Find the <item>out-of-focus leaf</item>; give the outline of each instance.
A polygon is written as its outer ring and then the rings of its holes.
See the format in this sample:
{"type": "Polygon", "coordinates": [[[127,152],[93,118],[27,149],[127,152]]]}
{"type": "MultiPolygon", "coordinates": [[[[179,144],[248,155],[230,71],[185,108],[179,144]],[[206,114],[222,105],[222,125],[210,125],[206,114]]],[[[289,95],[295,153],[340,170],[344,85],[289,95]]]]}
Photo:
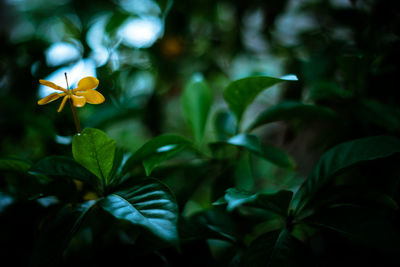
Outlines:
{"type": "Polygon", "coordinates": [[[333,101],[349,99],[350,98],[354,96],[353,92],[346,90],[345,90],[337,84],[336,83],[328,82],[317,82],[311,87],[310,98],[315,101],[322,100],[333,101]]]}
{"type": "Polygon", "coordinates": [[[92,128],[87,128],[80,134],[74,136],[72,144],[72,151],[74,159],[80,164],[87,169],[97,176],[104,184],[108,184],[110,177],[110,175],[113,165],[116,145],[114,140],[108,137],[105,133],[98,129],[92,128]]]}
{"type": "Polygon", "coordinates": [[[96,183],[96,179],[91,172],[84,168],[71,158],[66,157],[62,156],[51,156],[42,159],[32,166],[29,170],[29,174],[41,174],[51,176],[64,176],[69,177],[80,180],[86,182],[90,184],[96,183]]]}
{"type": "Polygon", "coordinates": [[[110,35],[113,35],[118,29],[126,20],[132,16],[131,14],[126,13],[116,11],[118,12],[113,12],[113,14],[108,20],[105,27],[105,32],[110,35]]]}
{"type": "Polygon", "coordinates": [[[214,123],[214,128],[216,132],[217,137],[219,141],[223,141],[228,139],[236,134],[237,125],[233,114],[230,112],[226,110],[222,110],[218,112],[217,112],[215,116],[214,123]]]}
{"type": "Polygon", "coordinates": [[[76,26],[74,22],[69,19],[69,18],[65,16],[61,16],[60,18],[64,25],[65,29],[65,31],[71,35],[74,38],[78,39],[81,33],[81,30],[76,26]]]}
{"type": "Polygon", "coordinates": [[[312,226],[331,230],[356,242],[387,250],[400,252],[400,233],[395,225],[382,213],[372,209],[351,205],[338,205],[320,210],[311,216],[304,219],[304,222],[312,226]]]}
{"type": "Polygon", "coordinates": [[[231,217],[225,212],[219,209],[214,208],[199,212],[193,215],[189,219],[183,218],[182,219],[180,230],[180,236],[183,241],[198,239],[215,239],[224,240],[232,243],[236,242],[237,230],[231,217]]]}
{"type": "Polygon", "coordinates": [[[356,114],[360,120],[371,125],[376,125],[385,129],[391,132],[397,132],[400,128],[400,110],[396,107],[371,99],[364,99],[360,102],[360,106],[357,107],[356,114]]]}
{"type": "Polygon", "coordinates": [[[166,160],[182,150],[192,143],[188,140],[178,135],[166,134],[154,138],[149,141],[141,147],[129,158],[124,166],[122,173],[124,174],[134,167],[137,163],[142,161],[147,175],[150,175],[152,170],[162,162],[166,160]]]}
{"type": "Polygon", "coordinates": [[[371,188],[357,184],[358,185],[348,185],[330,186],[319,192],[315,195],[312,207],[314,210],[333,205],[340,205],[345,203],[350,204],[356,205],[364,207],[375,207],[381,209],[385,208],[389,210],[395,210],[399,209],[399,207],[395,200],[387,194],[375,191],[371,188]]]}
{"type": "Polygon", "coordinates": [[[270,232],[269,232],[259,237],[250,245],[243,258],[243,266],[248,266],[261,267],[268,266],[272,267],[291,266],[303,266],[306,257],[303,245],[298,240],[294,239],[286,229],[270,232]]]}
{"type": "Polygon", "coordinates": [[[297,214],[305,207],[316,192],[320,189],[333,177],[341,171],[358,163],[388,157],[400,152],[400,140],[391,136],[375,136],[349,141],[334,147],[328,151],[322,156],[310,175],[296,194],[292,205],[297,214]]]}
{"type": "Polygon", "coordinates": [[[260,140],[257,136],[248,134],[240,134],[235,136],[224,142],[218,142],[221,143],[225,143],[244,148],[258,156],[263,158],[281,167],[286,168],[294,168],[295,164],[291,157],[284,151],[278,148],[268,145],[262,144],[260,140]]]}
{"type": "Polygon", "coordinates": [[[210,89],[208,85],[205,81],[199,81],[191,80],[185,85],[181,100],[182,105],[184,114],[194,134],[195,139],[198,143],[202,140],[207,121],[207,120],[211,105],[211,94],[210,89]]]}
{"type": "Polygon", "coordinates": [[[90,201],[83,203],[74,208],[67,206],[60,209],[46,220],[39,231],[35,241],[34,247],[31,254],[30,267],[40,266],[48,267],[53,266],[59,266],[62,261],[62,256],[64,251],[68,246],[70,241],[73,236],[79,229],[89,211],[93,208],[96,201],[90,201]]]}
{"type": "Polygon", "coordinates": [[[2,158],[4,159],[0,159],[0,170],[13,171],[20,172],[24,173],[28,171],[31,166],[31,164],[23,160],[17,159],[12,159],[2,158]]]}
{"type": "Polygon", "coordinates": [[[248,206],[256,208],[264,209],[278,214],[284,216],[288,216],[288,210],[289,204],[292,198],[293,193],[291,191],[283,190],[279,191],[275,193],[260,193],[252,194],[248,192],[234,188],[229,188],[226,192],[224,197],[227,204],[227,210],[231,211],[241,206],[248,206]]]}
{"type": "Polygon", "coordinates": [[[329,108],[295,102],[283,102],[267,109],[257,116],[255,120],[251,124],[246,131],[250,131],[264,124],[281,120],[302,120],[300,121],[320,120],[324,119],[330,120],[335,118],[335,112],[329,108]]]}
{"type": "Polygon", "coordinates": [[[250,105],[260,92],[276,84],[286,81],[292,81],[298,79],[294,77],[282,78],[276,78],[264,76],[260,76],[258,77],[250,77],[237,80],[230,83],[225,89],[223,94],[225,100],[228,104],[230,109],[235,115],[238,121],[240,122],[243,114],[248,106],[250,105]]]}
{"type": "Polygon", "coordinates": [[[99,202],[100,206],[116,218],[128,221],[133,225],[146,230],[150,233],[169,243],[175,244],[178,239],[177,224],[178,212],[178,208],[174,197],[167,187],[155,180],[149,178],[137,182],[129,188],[123,191],[119,191],[106,197],[99,202]]]}

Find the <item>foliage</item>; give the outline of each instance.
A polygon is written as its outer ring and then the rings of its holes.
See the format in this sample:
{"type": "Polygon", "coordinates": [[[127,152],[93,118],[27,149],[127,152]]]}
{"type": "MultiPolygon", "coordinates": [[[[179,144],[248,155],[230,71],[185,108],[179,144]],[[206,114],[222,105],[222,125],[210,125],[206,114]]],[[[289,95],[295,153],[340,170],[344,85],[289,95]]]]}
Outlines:
{"type": "Polygon", "coordinates": [[[399,200],[400,115],[397,90],[399,32],[398,1],[207,1],[95,1],[8,1],[2,4],[0,20],[1,57],[0,68],[1,133],[0,162],[0,242],[2,261],[13,266],[108,266],[112,265],[159,266],[398,266],[400,249],[399,200]],[[57,113],[55,103],[37,107],[37,100],[45,96],[41,84],[62,84],[65,71],[69,74],[72,89],[86,75],[95,84],[88,87],[101,105],[87,105],[71,115],[67,107],[57,113]],[[157,28],[150,39],[141,39],[136,27],[144,31],[146,22],[157,28]],[[75,134],[74,122],[79,117],[85,130],[75,134]],[[92,89],[97,86],[104,97],[92,89]]]}

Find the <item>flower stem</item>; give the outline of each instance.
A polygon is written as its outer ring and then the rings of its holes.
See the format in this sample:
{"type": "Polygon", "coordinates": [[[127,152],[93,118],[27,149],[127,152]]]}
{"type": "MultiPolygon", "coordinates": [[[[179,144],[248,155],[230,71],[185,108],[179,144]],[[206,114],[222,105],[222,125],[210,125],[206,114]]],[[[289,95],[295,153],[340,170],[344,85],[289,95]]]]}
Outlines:
{"type": "Polygon", "coordinates": [[[75,107],[72,102],[72,100],[70,97],[69,100],[73,116],[76,128],[77,133],[79,134],[81,133],[81,129],[80,122],[77,111],[75,107]]]}
{"type": "MultiPolygon", "coordinates": [[[[81,132],[81,127],[79,117],[76,109],[74,105],[73,104],[72,99],[73,98],[69,97],[69,101],[71,108],[72,113],[73,115],[74,121],[76,128],[77,133],[80,134],[81,132]]],[[[66,78],[68,94],[70,94],[71,93],[69,87],[67,76],[66,72],[65,74],[65,78],[66,78]]]]}

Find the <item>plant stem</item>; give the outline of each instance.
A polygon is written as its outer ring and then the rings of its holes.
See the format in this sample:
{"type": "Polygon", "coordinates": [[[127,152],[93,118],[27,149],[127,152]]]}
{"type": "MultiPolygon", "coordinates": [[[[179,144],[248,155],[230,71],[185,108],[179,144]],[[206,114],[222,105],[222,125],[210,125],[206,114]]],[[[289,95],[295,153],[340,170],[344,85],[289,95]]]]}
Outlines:
{"type": "Polygon", "coordinates": [[[79,134],[81,133],[81,129],[80,122],[77,111],[75,107],[72,102],[72,100],[70,97],[69,100],[73,116],[76,128],[77,133],[79,134]]]}
{"type": "MultiPolygon", "coordinates": [[[[69,97],[69,101],[71,108],[71,110],[73,115],[74,121],[76,128],[77,133],[79,134],[81,133],[81,129],[80,122],[77,111],[74,105],[73,104],[72,99],[73,98],[69,97]]],[[[65,75],[67,86],[68,94],[71,94],[69,87],[67,76],[67,74],[65,71],[65,75]]]]}

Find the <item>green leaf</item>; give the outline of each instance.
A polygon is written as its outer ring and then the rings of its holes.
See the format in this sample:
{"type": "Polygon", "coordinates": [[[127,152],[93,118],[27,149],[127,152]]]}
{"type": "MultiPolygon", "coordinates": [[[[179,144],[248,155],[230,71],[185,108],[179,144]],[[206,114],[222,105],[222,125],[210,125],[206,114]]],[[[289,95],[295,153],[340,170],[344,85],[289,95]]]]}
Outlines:
{"type": "Polygon", "coordinates": [[[205,81],[201,81],[191,80],[185,85],[181,100],[184,115],[190,126],[194,134],[195,139],[198,143],[202,140],[207,121],[207,120],[211,105],[211,94],[210,89],[205,81]]]}
{"type": "Polygon", "coordinates": [[[80,164],[94,174],[106,184],[108,184],[110,177],[109,178],[113,165],[115,150],[116,145],[114,140],[108,137],[105,133],[100,130],[93,128],[87,128],[80,134],[74,136],[72,144],[72,151],[74,159],[80,164]]]}
{"type": "Polygon", "coordinates": [[[390,221],[385,214],[378,210],[352,205],[338,205],[320,210],[311,216],[304,219],[304,222],[311,226],[324,229],[328,229],[337,233],[358,243],[382,249],[400,252],[400,233],[395,223],[390,221]]]}
{"type": "Polygon", "coordinates": [[[123,166],[124,168],[124,163],[126,160],[126,158],[124,150],[121,148],[117,147],[115,151],[113,166],[113,167],[110,174],[110,184],[113,184],[118,185],[118,184],[122,177],[123,176],[122,172],[123,166]]]}
{"type": "Polygon", "coordinates": [[[41,174],[49,176],[64,176],[69,177],[83,181],[92,184],[96,182],[94,178],[93,174],[84,168],[71,158],[60,156],[51,156],[42,159],[35,164],[29,169],[29,173],[34,175],[37,174],[41,174]]]}
{"type": "Polygon", "coordinates": [[[202,239],[215,239],[224,240],[233,243],[237,241],[237,237],[238,235],[236,226],[234,221],[230,215],[223,210],[214,208],[201,211],[194,214],[188,218],[184,217],[180,218],[179,223],[180,240],[183,242],[191,240],[202,239]]]}
{"type": "Polygon", "coordinates": [[[178,239],[177,224],[178,212],[178,208],[174,197],[168,188],[154,179],[147,179],[137,182],[124,191],[120,191],[110,195],[99,202],[100,206],[116,218],[128,221],[133,225],[146,230],[152,234],[169,243],[175,244],[178,239]]]}
{"type": "Polygon", "coordinates": [[[188,140],[178,135],[166,134],[154,138],[149,141],[141,147],[129,158],[124,166],[124,169],[122,173],[126,173],[135,166],[138,162],[142,162],[145,169],[147,175],[150,175],[153,169],[159,165],[162,162],[166,160],[182,150],[192,143],[188,140]]]}
{"type": "Polygon", "coordinates": [[[284,120],[294,120],[309,121],[319,119],[329,119],[331,120],[335,118],[336,114],[334,111],[328,108],[296,102],[283,102],[267,109],[257,116],[256,119],[252,122],[247,131],[250,131],[264,124],[277,121],[284,120]]]}
{"type": "Polygon", "coordinates": [[[316,83],[312,85],[310,92],[310,98],[316,101],[322,100],[326,100],[331,102],[334,101],[338,101],[343,102],[341,101],[345,100],[349,99],[353,97],[354,93],[351,91],[346,90],[340,87],[338,84],[330,82],[316,82],[316,83]]]}
{"type": "Polygon", "coordinates": [[[224,141],[228,139],[236,134],[236,129],[237,127],[234,115],[230,112],[226,110],[221,110],[216,113],[214,121],[214,128],[216,132],[217,138],[220,141],[224,141]]]}
{"type": "Polygon", "coordinates": [[[114,35],[119,28],[120,27],[122,26],[124,22],[133,16],[129,14],[124,12],[116,11],[117,12],[113,12],[113,13],[108,20],[105,27],[105,32],[110,35],[114,35]]]}
{"type": "Polygon", "coordinates": [[[288,210],[289,204],[292,198],[293,193],[291,191],[283,190],[273,193],[260,193],[252,194],[246,191],[241,190],[234,188],[228,188],[224,197],[227,203],[227,210],[231,211],[241,206],[248,206],[262,209],[267,210],[286,217],[288,214],[288,210]]]}
{"type": "Polygon", "coordinates": [[[368,125],[375,125],[381,127],[387,131],[397,133],[400,128],[400,109],[394,106],[392,106],[386,103],[383,103],[373,99],[364,99],[360,101],[360,105],[355,108],[355,114],[360,121],[368,125]]]}
{"type": "Polygon", "coordinates": [[[31,164],[25,161],[18,159],[11,159],[3,158],[5,159],[0,159],[0,170],[13,171],[20,172],[24,173],[28,171],[31,166],[31,164]]]}
{"type": "Polygon", "coordinates": [[[260,93],[266,89],[276,84],[286,81],[298,80],[293,77],[284,78],[276,78],[264,76],[258,77],[251,77],[240,79],[230,83],[224,90],[224,98],[228,105],[230,109],[235,115],[239,123],[241,120],[241,118],[246,109],[253,101],[257,96],[260,93]]]}
{"type": "Polygon", "coordinates": [[[226,141],[226,143],[236,146],[244,148],[258,156],[259,156],[281,167],[286,168],[294,168],[295,164],[291,157],[284,151],[280,149],[266,144],[262,144],[260,140],[257,136],[248,134],[240,134],[233,137],[226,141]]]}
{"type": "MultiPolygon", "coordinates": [[[[298,240],[294,239],[286,229],[269,232],[259,237],[254,241],[252,243],[246,252],[243,259],[243,266],[247,266],[262,267],[266,266],[270,267],[293,266],[309,266],[304,264],[307,258],[305,254],[305,250],[303,245],[298,240]]],[[[312,264],[308,265],[312,267],[312,264]]]]}
{"type": "Polygon", "coordinates": [[[359,163],[387,157],[400,152],[400,140],[390,136],[374,136],[355,140],[343,143],[334,147],[325,153],[313,169],[311,174],[303,184],[296,194],[292,205],[297,215],[306,206],[315,193],[323,187],[329,180],[340,172],[359,163]]]}

